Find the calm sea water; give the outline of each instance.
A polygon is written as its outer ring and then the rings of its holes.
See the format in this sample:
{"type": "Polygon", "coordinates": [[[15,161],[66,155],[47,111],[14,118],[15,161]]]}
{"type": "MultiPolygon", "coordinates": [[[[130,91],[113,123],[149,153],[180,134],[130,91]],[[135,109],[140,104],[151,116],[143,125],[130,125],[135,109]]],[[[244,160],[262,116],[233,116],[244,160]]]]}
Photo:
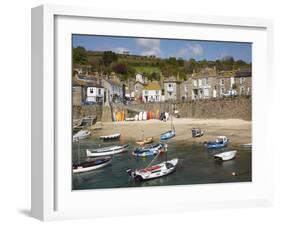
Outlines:
{"type": "MultiPolygon", "coordinates": [[[[79,174],[74,174],[72,182],[73,190],[86,189],[120,188],[125,187],[159,186],[174,185],[200,184],[213,183],[240,182],[249,182],[253,179],[251,171],[252,167],[251,148],[245,148],[238,146],[234,146],[230,144],[226,148],[215,150],[209,150],[204,147],[203,144],[168,141],[168,152],[167,156],[168,160],[174,158],[178,158],[179,160],[175,173],[156,179],[140,182],[135,182],[130,179],[126,171],[129,167],[133,169],[146,167],[154,157],[136,158],[131,153],[136,147],[133,140],[122,140],[114,142],[104,142],[98,139],[92,138],[80,141],[80,161],[86,160],[86,148],[97,148],[99,145],[104,146],[110,146],[116,144],[123,144],[127,143],[131,144],[127,152],[115,155],[112,163],[104,168],[79,174]],[[213,159],[213,155],[224,151],[236,149],[237,151],[236,159],[224,162],[218,162],[213,159]],[[232,176],[232,172],[236,172],[236,176],[232,176]]],[[[76,163],[78,158],[78,144],[74,142],[72,152],[73,162],[76,163]]],[[[166,155],[159,156],[153,164],[159,163],[166,160],[166,155]]]]}

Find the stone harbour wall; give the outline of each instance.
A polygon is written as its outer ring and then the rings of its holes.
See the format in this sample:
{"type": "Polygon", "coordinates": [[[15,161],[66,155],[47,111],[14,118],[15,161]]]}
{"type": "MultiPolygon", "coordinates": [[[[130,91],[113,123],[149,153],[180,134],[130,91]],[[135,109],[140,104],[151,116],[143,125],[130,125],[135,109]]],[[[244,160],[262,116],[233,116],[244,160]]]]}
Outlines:
{"type": "Polygon", "coordinates": [[[172,113],[174,109],[178,110],[180,117],[195,118],[207,118],[205,119],[212,118],[223,119],[236,118],[250,121],[252,118],[252,100],[250,96],[242,96],[238,97],[228,97],[216,99],[197,100],[193,100],[184,102],[173,103],[173,104],[167,102],[161,103],[155,103],[139,104],[134,107],[139,109],[143,109],[146,111],[150,111],[155,112],[158,110],[161,112],[168,112],[172,113]]]}

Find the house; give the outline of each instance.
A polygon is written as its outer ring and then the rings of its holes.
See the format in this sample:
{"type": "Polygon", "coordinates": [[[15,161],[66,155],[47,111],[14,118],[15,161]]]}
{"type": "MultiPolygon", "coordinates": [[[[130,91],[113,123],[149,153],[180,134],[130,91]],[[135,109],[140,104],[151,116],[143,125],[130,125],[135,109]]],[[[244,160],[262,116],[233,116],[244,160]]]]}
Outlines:
{"type": "Polygon", "coordinates": [[[235,79],[235,88],[237,92],[237,95],[251,95],[252,93],[252,73],[251,69],[240,69],[236,71],[234,79],[235,79]]]}
{"type": "Polygon", "coordinates": [[[170,78],[163,81],[164,91],[164,97],[165,101],[175,101],[180,100],[180,84],[181,82],[177,79],[173,78],[175,77],[170,77],[170,78]]]}
{"type": "Polygon", "coordinates": [[[140,100],[142,98],[143,88],[145,85],[145,84],[139,81],[136,81],[134,85],[134,96],[135,100],[140,100]]]}
{"type": "Polygon", "coordinates": [[[191,98],[189,94],[189,89],[190,85],[189,84],[189,80],[187,80],[180,83],[180,100],[185,101],[191,98]]]}
{"type": "Polygon", "coordinates": [[[136,78],[135,81],[138,82],[142,83],[142,84],[146,83],[146,80],[144,75],[139,73],[137,73],[135,77],[136,78]]]}
{"type": "Polygon", "coordinates": [[[217,72],[215,67],[213,68],[205,68],[198,72],[197,73],[194,71],[188,80],[189,82],[188,94],[192,100],[199,99],[203,99],[216,98],[217,96],[217,88],[218,90],[217,83],[217,72]]]}
{"type": "Polygon", "coordinates": [[[232,70],[228,71],[222,71],[218,73],[217,80],[218,93],[218,97],[222,97],[227,96],[232,93],[234,94],[235,93],[234,90],[236,82],[235,75],[236,75],[236,71],[232,70]]]}
{"type": "Polygon", "coordinates": [[[104,98],[106,103],[108,101],[112,103],[113,102],[115,103],[123,101],[125,96],[124,87],[120,82],[112,80],[104,79],[102,79],[102,85],[104,88],[104,93],[105,91],[104,98]]]}
{"type": "Polygon", "coordinates": [[[75,106],[81,106],[83,103],[83,89],[81,84],[74,80],[73,82],[72,89],[72,104],[75,106]]]}
{"type": "Polygon", "coordinates": [[[85,86],[86,92],[85,92],[86,94],[85,103],[102,104],[103,104],[104,100],[104,87],[100,85],[95,82],[87,82],[85,86]]]}
{"type": "Polygon", "coordinates": [[[147,103],[150,102],[160,102],[161,100],[161,96],[162,92],[161,91],[161,87],[158,83],[154,82],[155,83],[150,83],[144,86],[143,89],[142,94],[142,98],[143,102],[147,103]]]}

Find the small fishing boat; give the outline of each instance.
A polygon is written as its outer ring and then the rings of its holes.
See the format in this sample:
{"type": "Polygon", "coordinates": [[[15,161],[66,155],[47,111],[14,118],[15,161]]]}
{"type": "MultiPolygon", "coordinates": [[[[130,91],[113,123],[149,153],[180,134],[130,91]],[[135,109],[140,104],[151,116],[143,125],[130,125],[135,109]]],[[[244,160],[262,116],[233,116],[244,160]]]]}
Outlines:
{"type": "Polygon", "coordinates": [[[252,147],[252,143],[249,143],[241,145],[243,147],[247,147],[248,148],[252,147]]]}
{"type": "Polygon", "coordinates": [[[141,157],[151,156],[156,154],[165,152],[164,145],[160,143],[157,144],[151,145],[147,147],[143,147],[135,148],[137,149],[132,152],[132,153],[134,156],[141,157]]]}
{"type": "Polygon", "coordinates": [[[227,146],[228,142],[229,144],[229,139],[225,136],[218,136],[215,141],[210,141],[206,143],[206,147],[210,149],[217,148],[221,148],[227,146]]]}
{"type": "Polygon", "coordinates": [[[204,132],[199,128],[192,128],[191,132],[192,130],[192,137],[195,138],[200,137],[204,135],[204,132]]]}
{"type": "Polygon", "coordinates": [[[85,139],[91,135],[91,132],[87,130],[81,130],[74,135],[73,136],[73,142],[77,142],[79,140],[85,139]]]}
{"type": "Polygon", "coordinates": [[[170,139],[174,137],[175,137],[176,133],[175,130],[171,130],[169,131],[164,133],[160,135],[160,140],[162,141],[170,139]]]}
{"type": "Polygon", "coordinates": [[[73,165],[73,174],[86,172],[102,168],[110,164],[112,160],[112,157],[110,156],[105,156],[107,157],[96,158],[92,160],[83,162],[82,163],[74,164],[73,165]]]}
{"type": "Polygon", "coordinates": [[[100,136],[100,139],[103,139],[104,141],[108,140],[119,139],[121,135],[120,133],[115,133],[117,134],[113,134],[104,136],[100,136]]]}
{"type": "Polygon", "coordinates": [[[216,160],[225,161],[231,160],[235,158],[236,156],[237,151],[235,150],[231,151],[230,151],[217,154],[213,156],[216,160]]]}
{"type": "Polygon", "coordinates": [[[167,175],[175,171],[177,163],[178,163],[178,159],[174,158],[176,159],[169,160],[153,166],[147,167],[143,169],[135,169],[137,170],[128,169],[127,172],[134,180],[139,181],[157,178],[167,175]]]}
{"type": "Polygon", "coordinates": [[[173,124],[173,119],[171,115],[171,130],[164,133],[160,135],[160,141],[163,141],[168,140],[174,137],[175,137],[176,133],[175,128],[173,124]]]}
{"type": "Polygon", "coordinates": [[[143,145],[148,144],[153,142],[153,137],[150,137],[146,138],[140,139],[136,141],[136,144],[141,145],[143,145]]]}
{"type": "Polygon", "coordinates": [[[87,149],[86,151],[87,157],[96,157],[101,156],[112,155],[122,153],[127,151],[127,148],[130,146],[127,144],[125,145],[119,145],[107,147],[95,149],[87,149]]]}

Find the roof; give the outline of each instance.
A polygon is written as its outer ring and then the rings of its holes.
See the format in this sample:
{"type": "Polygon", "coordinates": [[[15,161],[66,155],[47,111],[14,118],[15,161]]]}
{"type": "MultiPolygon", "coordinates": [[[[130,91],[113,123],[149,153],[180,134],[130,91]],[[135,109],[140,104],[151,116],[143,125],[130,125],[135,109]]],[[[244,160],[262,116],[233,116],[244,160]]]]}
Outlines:
{"type": "Polygon", "coordinates": [[[92,87],[103,88],[103,86],[102,86],[96,82],[94,81],[88,82],[90,81],[86,81],[73,79],[72,84],[72,86],[76,86],[87,87],[92,87]]]}
{"type": "Polygon", "coordinates": [[[170,78],[164,80],[163,82],[166,83],[178,83],[182,82],[180,81],[173,76],[172,77],[168,77],[170,78]]]}
{"type": "Polygon", "coordinates": [[[252,75],[252,73],[251,68],[247,68],[249,69],[242,69],[237,71],[235,76],[238,77],[251,77],[252,75]]]}
{"type": "Polygon", "coordinates": [[[223,71],[219,72],[219,76],[217,77],[234,77],[235,76],[237,71],[233,70],[229,71],[223,71]]]}
{"type": "Polygon", "coordinates": [[[137,84],[138,83],[142,85],[146,85],[145,84],[139,81],[137,81],[133,84],[137,84]]]}
{"type": "Polygon", "coordinates": [[[111,85],[114,86],[121,86],[123,85],[119,83],[119,82],[111,80],[106,79],[102,79],[111,85]]]}
{"type": "Polygon", "coordinates": [[[161,90],[161,88],[159,84],[155,83],[149,83],[149,84],[144,86],[143,90],[161,90]]]}

